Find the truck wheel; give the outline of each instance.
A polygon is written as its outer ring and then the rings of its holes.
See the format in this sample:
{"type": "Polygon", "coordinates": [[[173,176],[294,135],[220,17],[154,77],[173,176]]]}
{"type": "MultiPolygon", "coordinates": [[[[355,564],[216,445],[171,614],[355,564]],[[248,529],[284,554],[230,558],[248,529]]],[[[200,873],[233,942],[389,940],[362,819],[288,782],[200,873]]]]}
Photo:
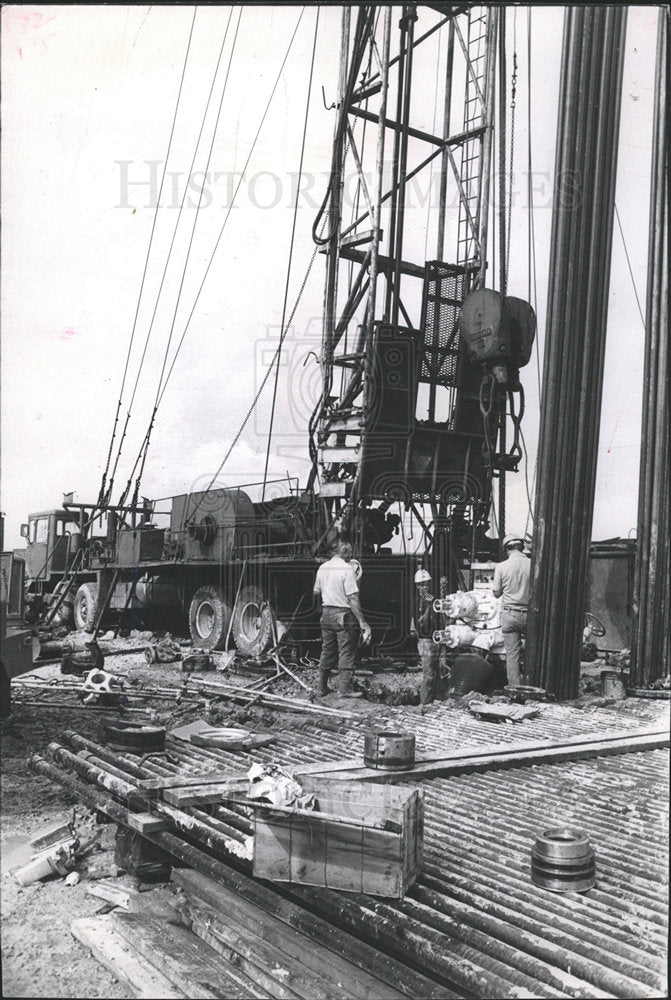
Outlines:
{"type": "Polygon", "coordinates": [[[267,650],[272,643],[273,635],[272,611],[261,590],[254,585],[241,589],[233,617],[232,632],[237,649],[252,656],[258,656],[267,650]]]}
{"type": "Polygon", "coordinates": [[[94,631],[98,607],[98,588],[96,583],[89,582],[81,585],[76,593],[73,607],[75,627],[79,630],[82,630],[90,633],[94,631]]]}
{"type": "Polygon", "coordinates": [[[231,614],[231,609],[218,588],[210,586],[204,586],[197,590],[192,599],[189,612],[189,627],[192,640],[195,646],[203,649],[222,650],[225,646],[231,614]]]}

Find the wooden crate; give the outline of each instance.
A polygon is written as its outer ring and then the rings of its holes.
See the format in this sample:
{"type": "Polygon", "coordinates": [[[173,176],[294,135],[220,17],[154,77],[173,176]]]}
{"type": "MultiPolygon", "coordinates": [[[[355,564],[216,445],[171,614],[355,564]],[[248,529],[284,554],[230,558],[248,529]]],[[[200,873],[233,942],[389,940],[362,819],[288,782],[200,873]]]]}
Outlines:
{"type": "Polygon", "coordinates": [[[380,785],[317,777],[300,779],[304,790],[315,794],[317,806],[314,812],[289,810],[281,811],[255,803],[253,875],[268,879],[392,897],[401,899],[417,877],[421,867],[423,843],[423,793],[421,789],[392,785],[380,785]]]}

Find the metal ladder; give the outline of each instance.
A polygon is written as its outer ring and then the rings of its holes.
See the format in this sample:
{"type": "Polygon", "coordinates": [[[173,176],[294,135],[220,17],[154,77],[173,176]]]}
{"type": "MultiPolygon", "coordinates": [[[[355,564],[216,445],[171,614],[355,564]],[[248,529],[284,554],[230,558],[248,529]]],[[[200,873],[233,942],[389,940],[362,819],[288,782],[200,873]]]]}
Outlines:
{"type": "MultiPolygon", "coordinates": [[[[490,13],[490,8],[480,6],[470,8],[467,14],[468,26],[465,45],[471,70],[466,64],[463,132],[487,126],[486,110],[481,94],[487,99],[486,90],[487,43],[490,13]]],[[[478,228],[481,211],[487,211],[487,206],[481,206],[481,183],[483,135],[464,141],[461,147],[460,175],[464,196],[459,202],[456,263],[466,268],[474,263],[477,255],[477,241],[469,220],[469,213],[478,228]]],[[[469,283],[467,270],[466,275],[466,289],[469,283]]]]}

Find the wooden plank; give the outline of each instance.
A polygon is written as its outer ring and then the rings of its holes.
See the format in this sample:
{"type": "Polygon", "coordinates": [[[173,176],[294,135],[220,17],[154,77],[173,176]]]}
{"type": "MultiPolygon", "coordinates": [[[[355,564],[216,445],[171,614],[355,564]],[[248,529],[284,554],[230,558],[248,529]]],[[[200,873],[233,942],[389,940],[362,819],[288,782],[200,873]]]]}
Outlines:
{"type": "Polygon", "coordinates": [[[326,884],[326,866],[327,832],[326,824],[318,821],[312,822],[305,823],[303,835],[298,831],[295,844],[291,844],[293,848],[290,864],[290,875],[291,881],[305,884],[322,886],[326,884]]]}
{"type": "Polygon", "coordinates": [[[87,885],[87,895],[93,896],[121,907],[126,910],[130,910],[130,891],[121,886],[118,886],[104,880],[100,880],[87,885]]]}
{"type": "Polygon", "coordinates": [[[292,807],[275,806],[255,800],[244,799],[244,804],[265,811],[263,814],[266,819],[272,819],[271,815],[283,815],[294,818],[298,823],[302,820],[309,821],[313,820],[357,827],[385,830],[396,833],[400,833],[402,829],[401,823],[380,818],[370,820],[362,819],[347,815],[348,804],[338,799],[331,800],[335,812],[327,812],[321,808],[311,810],[292,807]]]}
{"type": "Polygon", "coordinates": [[[364,829],[362,851],[361,890],[365,893],[401,898],[403,883],[403,853],[404,839],[399,836],[392,838],[380,836],[378,831],[364,829]]]}
{"type": "Polygon", "coordinates": [[[192,1000],[219,1000],[222,996],[234,1000],[244,1000],[249,994],[218,954],[196,936],[183,927],[156,920],[150,917],[128,913],[117,913],[112,915],[118,931],[140,954],[151,961],[159,963],[165,975],[192,1000]]]}
{"type": "Polygon", "coordinates": [[[359,461],[360,446],[354,447],[346,447],[328,446],[320,448],[321,460],[325,463],[343,462],[344,463],[355,463],[359,461]]]}
{"type": "Polygon", "coordinates": [[[285,1000],[296,998],[309,998],[313,1000],[329,1000],[334,994],[329,983],[324,981],[324,977],[308,970],[302,960],[295,960],[266,939],[264,922],[259,922],[255,933],[251,934],[239,928],[234,922],[218,919],[217,911],[206,904],[186,900],[179,909],[185,914],[192,929],[223,957],[240,969],[265,991],[263,995],[285,1000]]]}
{"type": "Polygon", "coordinates": [[[143,834],[150,833],[155,833],[171,829],[173,825],[169,819],[146,812],[140,813],[133,813],[129,812],[128,819],[128,826],[132,829],[143,834]]]}
{"type": "MultiPolygon", "coordinates": [[[[313,972],[328,986],[329,994],[336,1000],[355,997],[361,1000],[399,1000],[404,995],[352,962],[345,956],[349,945],[340,943],[337,938],[338,930],[329,926],[329,947],[310,937],[283,920],[241,896],[236,892],[194,871],[176,870],[172,878],[183,888],[189,902],[209,904],[215,923],[221,922],[226,926],[232,924],[249,935],[257,936],[262,927],[263,938],[287,956],[290,962],[297,962],[313,972]]],[[[310,914],[300,910],[302,916],[318,929],[320,920],[313,922],[310,914]]],[[[274,896],[279,903],[282,899],[274,896]]],[[[255,887],[264,888],[257,883],[255,887]]]]}
{"type": "Polygon", "coordinates": [[[364,828],[349,827],[344,825],[328,824],[326,831],[326,880],[323,884],[329,888],[360,892],[362,888],[362,877],[364,861],[363,848],[364,828]]]}
{"type": "Polygon", "coordinates": [[[97,960],[108,969],[121,984],[128,989],[130,995],[134,997],[161,1000],[180,1000],[188,995],[181,991],[149,961],[137,953],[135,949],[116,929],[111,915],[89,918],[78,918],[71,923],[70,927],[72,935],[89,949],[97,960]]]}
{"type": "Polygon", "coordinates": [[[650,734],[621,736],[600,741],[591,739],[586,742],[565,743],[557,746],[547,746],[547,741],[541,746],[533,743],[523,749],[517,748],[510,750],[500,745],[479,750],[469,755],[453,755],[440,758],[433,757],[417,762],[411,771],[400,772],[383,772],[365,768],[347,771],[347,779],[380,783],[418,780],[425,777],[454,775],[497,767],[513,766],[526,763],[540,764],[656,749],[669,747],[671,741],[667,732],[650,734]]]}
{"type": "Polygon", "coordinates": [[[271,821],[259,815],[255,815],[254,828],[253,872],[256,877],[262,877],[279,881],[291,881],[291,868],[290,864],[292,840],[292,821],[291,816],[283,817],[277,817],[271,821]]]}

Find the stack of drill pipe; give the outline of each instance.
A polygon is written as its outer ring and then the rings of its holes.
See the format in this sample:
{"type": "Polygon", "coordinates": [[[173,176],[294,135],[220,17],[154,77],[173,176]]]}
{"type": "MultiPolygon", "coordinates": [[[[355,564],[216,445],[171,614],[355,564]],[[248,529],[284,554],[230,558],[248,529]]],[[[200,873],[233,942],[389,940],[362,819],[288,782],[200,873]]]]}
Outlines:
{"type": "Polygon", "coordinates": [[[602,5],[566,8],[561,78],[545,357],[536,500],[536,513],[526,660],[529,681],[563,699],[577,697],[578,689],[587,569],[592,524],[606,332],[626,8],[602,5]]]}
{"type": "Polygon", "coordinates": [[[671,464],[668,415],[669,411],[668,252],[669,233],[668,152],[668,114],[667,110],[669,7],[660,7],[658,15],[658,34],[655,81],[651,182],[645,353],[638,509],[632,657],[630,681],[633,687],[643,687],[667,674],[671,660],[671,631],[669,627],[670,586],[669,487],[669,468],[671,464]]]}
{"type": "MultiPolygon", "coordinates": [[[[659,956],[664,952],[664,893],[657,819],[664,808],[661,793],[668,754],[656,751],[631,755],[631,765],[617,758],[537,767],[423,783],[427,793],[424,872],[403,903],[383,903],[371,898],[297,886],[275,885],[277,896],[295,903],[455,989],[457,995],[536,996],[660,996],[659,956]],[[558,897],[532,886],[529,869],[529,850],[537,831],[561,820],[568,810],[572,821],[588,831],[597,848],[597,887],[584,896],[558,897]],[[632,813],[634,818],[620,823],[615,817],[632,813]],[[626,780],[633,769],[639,781],[626,780]]],[[[104,782],[125,780],[127,784],[172,769],[152,759],[140,765],[124,761],[84,739],[69,737],[71,745],[89,750],[91,755],[79,765],[81,775],[122,794],[124,787],[104,782]],[[127,777],[121,780],[110,770],[105,780],[88,768],[105,754],[127,777]]],[[[181,821],[183,835],[222,856],[221,844],[250,829],[248,821],[233,810],[219,809],[213,817],[198,809],[171,810],[159,810],[181,821]]],[[[158,833],[149,838],[206,874],[220,878],[226,868],[180,837],[158,833]]],[[[61,767],[51,769],[52,776],[72,790],[72,776],[61,767]]],[[[76,793],[98,797],[101,789],[81,784],[76,793]]],[[[107,804],[121,823],[124,817],[107,795],[107,804]]],[[[51,766],[44,762],[35,768],[47,774],[51,766]]],[[[65,766],[69,759],[61,753],[53,755],[65,766]]]]}
{"type": "MultiPolygon", "coordinates": [[[[139,780],[183,774],[185,768],[166,761],[157,761],[155,754],[140,765],[130,755],[120,755],[68,730],[61,738],[79,752],[77,758],[95,769],[89,772],[90,779],[114,792],[105,782],[108,777],[121,779],[132,788],[119,786],[117,795],[125,804],[137,797],[139,780]]],[[[251,832],[251,823],[239,814],[235,808],[230,809],[222,805],[216,808],[216,816],[209,816],[201,809],[190,807],[178,810],[161,801],[153,803],[154,812],[173,821],[178,828],[189,832],[193,830],[192,818],[200,832],[209,824],[226,837],[242,843],[251,832]]],[[[86,775],[81,765],[73,760],[74,755],[56,744],[51,744],[47,749],[48,755],[56,762],[86,775]]],[[[226,851],[228,845],[221,845],[226,851]]]]}

